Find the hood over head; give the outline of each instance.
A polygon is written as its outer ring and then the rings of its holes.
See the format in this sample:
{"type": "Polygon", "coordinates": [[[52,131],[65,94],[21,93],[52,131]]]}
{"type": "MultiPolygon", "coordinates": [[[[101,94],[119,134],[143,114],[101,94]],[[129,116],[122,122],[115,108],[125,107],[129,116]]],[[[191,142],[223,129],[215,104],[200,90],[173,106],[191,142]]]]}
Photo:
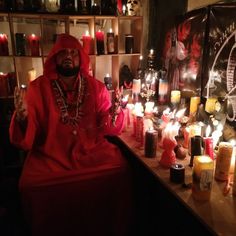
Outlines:
{"type": "Polygon", "coordinates": [[[89,71],[89,57],[84,51],[82,46],[76,38],[68,34],[61,34],[57,36],[57,39],[46,60],[44,66],[44,73],[43,71],[44,76],[50,79],[57,79],[58,75],[57,77],[56,64],[55,57],[59,51],[66,49],[78,49],[80,58],[80,63],[79,67],[80,67],[79,73],[83,76],[87,76],[89,71]]]}

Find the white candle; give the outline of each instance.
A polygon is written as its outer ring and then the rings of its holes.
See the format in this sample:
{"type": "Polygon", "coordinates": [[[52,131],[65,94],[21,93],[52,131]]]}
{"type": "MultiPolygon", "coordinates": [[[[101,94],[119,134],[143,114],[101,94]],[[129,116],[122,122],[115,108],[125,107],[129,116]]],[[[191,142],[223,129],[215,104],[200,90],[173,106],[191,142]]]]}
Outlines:
{"type": "Polygon", "coordinates": [[[132,92],[132,93],[139,94],[141,90],[141,80],[139,79],[133,79],[132,92]]]}

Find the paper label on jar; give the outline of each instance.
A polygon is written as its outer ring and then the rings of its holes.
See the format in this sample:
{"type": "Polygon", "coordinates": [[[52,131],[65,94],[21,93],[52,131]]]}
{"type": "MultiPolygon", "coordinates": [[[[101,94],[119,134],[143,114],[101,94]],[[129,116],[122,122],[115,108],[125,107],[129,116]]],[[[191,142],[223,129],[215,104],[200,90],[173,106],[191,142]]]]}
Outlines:
{"type": "Polygon", "coordinates": [[[213,170],[207,169],[206,170],[202,170],[201,172],[200,179],[199,187],[201,191],[207,191],[211,189],[213,178],[213,170]]]}

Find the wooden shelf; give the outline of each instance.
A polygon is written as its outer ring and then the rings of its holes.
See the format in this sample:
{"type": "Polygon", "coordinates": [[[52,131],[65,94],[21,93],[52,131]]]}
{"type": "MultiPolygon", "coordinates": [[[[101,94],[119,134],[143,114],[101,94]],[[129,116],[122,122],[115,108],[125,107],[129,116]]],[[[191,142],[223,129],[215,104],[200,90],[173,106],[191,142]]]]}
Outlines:
{"type": "MultiPolygon", "coordinates": [[[[163,149],[158,148],[157,154],[155,158],[148,158],[144,156],[144,150],[141,144],[136,141],[132,134],[131,127],[127,131],[122,133],[118,138],[122,145],[129,149],[148,171],[152,173],[155,177],[179,202],[181,204],[189,210],[193,216],[203,224],[207,228],[212,232],[212,235],[220,235],[229,236],[236,235],[236,210],[235,201],[236,197],[232,195],[232,190],[226,196],[223,194],[225,185],[227,183],[223,182],[213,181],[213,186],[210,201],[203,202],[194,200],[191,192],[191,188],[184,187],[180,184],[175,184],[170,181],[170,170],[162,167],[159,163],[160,157],[163,149]]],[[[189,157],[185,158],[187,159],[181,160],[177,159],[177,162],[183,164],[185,167],[185,183],[191,183],[192,179],[192,170],[189,166],[189,157]]],[[[161,199],[157,200],[161,202],[161,199]]]]}
{"type": "MultiPolygon", "coordinates": [[[[92,51],[90,57],[93,74],[98,80],[103,81],[104,75],[108,73],[112,75],[113,85],[119,84],[119,68],[125,63],[130,67],[133,74],[135,74],[138,65],[136,65],[137,59],[142,51],[143,20],[142,16],[137,16],[133,17],[127,16],[82,15],[53,13],[39,13],[35,14],[31,13],[0,13],[0,29],[1,29],[0,33],[4,33],[8,35],[8,45],[10,56],[0,56],[12,59],[12,67],[13,67],[17,77],[17,84],[27,84],[27,71],[33,68],[36,70],[36,78],[43,73],[43,65],[48,54],[53,45],[54,35],[61,33],[69,33],[80,40],[87,29],[93,39],[92,46],[92,51]],[[33,33],[40,37],[40,56],[32,58],[26,44],[26,55],[22,56],[16,55],[15,33],[24,33],[26,36],[33,33]],[[95,33],[98,29],[102,29],[104,32],[104,43],[105,55],[97,55],[96,50],[96,44],[95,33]],[[106,32],[108,32],[111,27],[115,35],[115,54],[108,54],[106,47],[106,32]],[[134,53],[130,54],[125,54],[125,34],[134,34],[134,53]],[[38,59],[41,61],[34,61],[38,59]]],[[[0,66],[0,71],[7,73],[9,72],[9,66],[4,69],[4,64],[0,66]]]]}

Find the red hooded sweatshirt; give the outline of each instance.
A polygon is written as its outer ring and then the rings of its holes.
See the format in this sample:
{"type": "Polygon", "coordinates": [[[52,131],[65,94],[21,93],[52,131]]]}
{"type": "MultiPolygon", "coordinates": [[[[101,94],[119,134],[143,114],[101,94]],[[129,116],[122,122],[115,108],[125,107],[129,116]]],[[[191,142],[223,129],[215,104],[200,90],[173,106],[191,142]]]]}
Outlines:
{"type": "Polygon", "coordinates": [[[110,143],[105,139],[104,135],[116,135],[121,132],[123,125],[123,113],[121,112],[117,119],[116,126],[111,125],[109,113],[109,109],[111,105],[110,95],[103,83],[88,75],[89,67],[89,58],[76,38],[66,34],[61,34],[58,38],[54,46],[49,54],[44,66],[44,74],[30,83],[26,95],[28,113],[26,129],[24,133],[14,115],[13,115],[10,127],[10,139],[12,143],[19,147],[28,151],[28,155],[24,165],[23,172],[20,181],[20,187],[43,185],[49,185],[54,183],[72,181],[79,176],[79,179],[85,173],[95,173],[100,170],[118,168],[122,166],[123,160],[117,147],[110,143]],[[52,80],[58,80],[55,61],[55,55],[61,50],[67,48],[78,48],[80,56],[80,73],[77,79],[83,78],[85,82],[84,97],[81,107],[81,115],[78,125],[63,124],[60,119],[61,111],[57,104],[55,93],[52,86],[52,80]]]}

